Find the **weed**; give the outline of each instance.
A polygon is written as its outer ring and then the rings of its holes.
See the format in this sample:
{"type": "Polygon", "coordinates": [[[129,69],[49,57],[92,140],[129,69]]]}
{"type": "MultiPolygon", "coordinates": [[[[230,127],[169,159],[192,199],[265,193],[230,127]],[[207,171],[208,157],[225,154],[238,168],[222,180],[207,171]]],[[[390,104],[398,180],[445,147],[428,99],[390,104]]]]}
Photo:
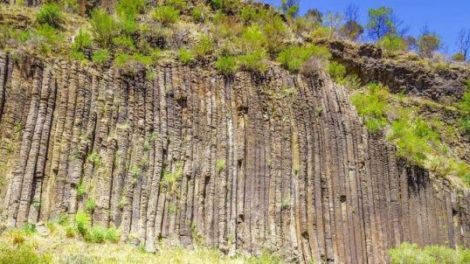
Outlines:
{"type": "Polygon", "coordinates": [[[340,82],[342,81],[346,74],[346,70],[345,66],[339,63],[335,62],[330,62],[328,65],[328,71],[332,79],[333,79],[338,82],[340,82]]]}
{"type": "Polygon", "coordinates": [[[90,198],[88,199],[87,200],[85,204],[85,208],[87,212],[93,212],[96,207],[96,203],[94,199],[90,198]]]}
{"type": "Polygon", "coordinates": [[[88,234],[90,227],[90,217],[87,213],[80,211],[75,215],[75,220],[76,228],[78,232],[81,236],[85,236],[88,234]]]}
{"type": "Polygon", "coordinates": [[[194,61],[194,56],[192,52],[190,50],[182,48],[183,49],[180,49],[178,53],[178,57],[179,61],[183,63],[184,64],[188,64],[194,61]]]}
{"type": "Polygon", "coordinates": [[[173,7],[168,5],[162,5],[164,6],[159,6],[155,8],[153,16],[154,19],[158,21],[164,25],[167,25],[172,24],[179,20],[180,15],[180,11],[173,7]]]}
{"type": "Polygon", "coordinates": [[[224,57],[219,57],[215,63],[215,67],[218,71],[220,73],[226,76],[230,76],[234,74],[235,74],[238,69],[238,65],[237,60],[235,57],[231,56],[222,56],[224,57]]]}
{"type": "Polygon", "coordinates": [[[92,32],[95,40],[105,48],[111,48],[113,38],[117,36],[120,32],[120,27],[116,20],[103,9],[97,9],[92,12],[91,19],[92,32]]]}
{"type": "Polygon", "coordinates": [[[277,60],[281,63],[283,67],[292,72],[297,73],[301,68],[306,61],[313,56],[324,59],[330,58],[330,52],[325,48],[310,44],[305,46],[292,46],[287,48],[279,53],[277,60]]]}
{"type": "Polygon", "coordinates": [[[220,159],[216,161],[216,169],[217,173],[220,173],[225,170],[225,166],[226,164],[225,160],[221,159],[220,159]]]}
{"type": "Polygon", "coordinates": [[[55,4],[51,3],[49,3],[41,6],[41,7],[36,15],[36,21],[40,24],[46,24],[52,27],[57,29],[60,28],[62,23],[63,23],[64,19],[62,12],[59,6],[55,4]]]}
{"type": "Polygon", "coordinates": [[[238,59],[241,68],[245,70],[254,72],[259,73],[265,73],[268,69],[267,59],[267,55],[265,51],[264,50],[260,50],[255,52],[239,56],[238,59]]]}
{"type": "Polygon", "coordinates": [[[87,160],[95,167],[100,167],[102,164],[102,159],[100,155],[96,152],[93,152],[88,155],[87,160]]]}
{"type": "Polygon", "coordinates": [[[102,50],[97,50],[97,51],[93,53],[92,57],[92,61],[97,64],[103,64],[109,61],[110,57],[110,54],[108,50],[106,49],[100,49],[102,50]]]}
{"type": "Polygon", "coordinates": [[[363,118],[366,126],[371,133],[376,133],[380,131],[387,123],[386,116],[388,92],[386,88],[380,85],[376,84],[369,84],[367,91],[359,92],[353,95],[351,99],[353,104],[361,117],[363,118]]]}

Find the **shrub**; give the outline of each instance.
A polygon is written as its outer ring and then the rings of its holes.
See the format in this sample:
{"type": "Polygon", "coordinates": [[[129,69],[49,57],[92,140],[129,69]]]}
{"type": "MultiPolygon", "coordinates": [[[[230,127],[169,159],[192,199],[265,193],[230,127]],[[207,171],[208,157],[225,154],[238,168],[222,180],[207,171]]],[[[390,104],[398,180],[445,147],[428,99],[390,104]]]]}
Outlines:
{"type": "Polygon", "coordinates": [[[159,6],[155,8],[153,16],[155,20],[156,20],[165,25],[171,24],[174,23],[179,20],[180,15],[180,11],[171,6],[165,5],[163,6],[159,6]]]}
{"type": "Polygon", "coordinates": [[[265,35],[257,25],[252,25],[252,26],[245,28],[240,39],[242,50],[245,54],[251,53],[256,51],[257,52],[263,49],[266,45],[267,40],[265,35]]]}
{"type": "Polygon", "coordinates": [[[0,264],[43,264],[52,263],[52,258],[49,254],[43,253],[38,252],[31,246],[24,245],[12,248],[7,245],[0,244],[0,264]]]}
{"type": "Polygon", "coordinates": [[[187,64],[191,63],[194,59],[194,55],[193,54],[190,50],[182,48],[183,49],[180,49],[178,53],[178,57],[179,61],[183,63],[183,64],[187,64]]]}
{"type": "Polygon", "coordinates": [[[220,159],[222,160],[217,160],[216,163],[216,169],[217,173],[221,173],[224,169],[225,170],[226,163],[225,160],[220,159]]]}
{"type": "Polygon", "coordinates": [[[82,30],[79,30],[79,32],[75,37],[72,46],[72,55],[77,59],[81,60],[85,59],[85,55],[84,52],[92,46],[92,38],[90,34],[82,30]]]}
{"type": "Polygon", "coordinates": [[[108,50],[106,49],[102,49],[95,52],[94,53],[92,57],[92,61],[97,64],[103,64],[109,61],[110,57],[110,54],[108,50]]]}
{"type": "Polygon", "coordinates": [[[48,54],[53,50],[58,48],[62,42],[62,36],[56,29],[52,27],[47,24],[43,24],[36,29],[35,34],[36,32],[36,37],[39,41],[39,47],[40,51],[44,54],[48,54]]]}
{"type": "Polygon", "coordinates": [[[260,50],[248,54],[242,55],[238,57],[239,63],[242,69],[249,71],[251,71],[257,73],[263,73],[267,71],[268,70],[267,57],[266,53],[264,50],[260,50]]]}
{"type": "Polygon", "coordinates": [[[40,24],[46,24],[52,27],[57,29],[61,27],[61,23],[62,24],[64,19],[63,15],[59,6],[55,4],[50,3],[48,4],[44,4],[40,9],[36,15],[36,21],[40,24]]]}
{"type": "Polygon", "coordinates": [[[95,40],[105,48],[111,48],[113,38],[120,33],[120,29],[119,25],[116,20],[103,9],[97,9],[92,12],[91,19],[92,32],[95,40]]]}
{"type": "Polygon", "coordinates": [[[364,120],[366,126],[368,130],[372,133],[376,133],[380,131],[387,123],[386,116],[388,92],[386,88],[380,85],[376,84],[369,84],[367,91],[358,92],[352,96],[351,100],[359,114],[364,120]]]}
{"type": "Polygon", "coordinates": [[[88,214],[84,212],[79,211],[75,216],[75,222],[77,230],[80,235],[85,236],[88,234],[90,227],[90,218],[88,214]]]}
{"type": "Polygon", "coordinates": [[[194,48],[193,50],[194,54],[195,55],[199,58],[201,58],[209,54],[213,49],[213,41],[209,36],[206,36],[202,37],[194,48]]]}
{"type": "Polygon", "coordinates": [[[405,242],[399,246],[390,250],[389,249],[390,262],[393,264],[404,264],[402,263],[411,264],[453,264],[468,263],[470,255],[470,249],[457,249],[457,250],[442,246],[433,245],[424,247],[425,248],[419,248],[416,244],[412,244],[405,242]]]}
{"type": "Polygon", "coordinates": [[[340,82],[344,78],[346,74],[346,70],[345,66],[339,63],[335,62],[331,62],[328,66],[328,71],[332,79],[333,78],[335,80],[340,82]]]}
{"type": "Polygon", "coordinates": [[[119,0],[116,7],[117,14],[121,17],[126,17],[131,19],[135,19],[138,14],[143,12],[145,10],[146,2],[145,0],[119,0]]]}
{"type": "Polygon", "coordinates": [[[206,18],[205,11],[204,7],[202,6],[196,6],[192,9],[192,13],[191,13],[194,20],[194,21],[199,22],[204,22],[206,18]]]}
{"type": "Polygon", "coordinates": [[[118,49],[130,52],[131,50],[132,52],[135,48],[134,41],[130,36],[125,35],[121,35],[114,38],[113,39],[113,43],[118,49]]]}
{"type": "Polygon", "coordinates": [[[405,51],[408,49],[407,44],[404,39],[398,36],[394,35],[387,35],[378,41],[378,46],[389,52],[392,52],[405,51]]]}
{"type": "Polygon", "coordinates": [[[222,74],[226,76],[229,76],[235,74],[238,69],[238,65],[237,60],[235,57],[229,56],[222,56],[224,57],[219,57],[215,63],[215,68],[222,74]]]}
{"type": "Polygon", "coordinates": [[[87,200],[85,204],[85,208],[88,212],[92,212],[95,208],[96,207],[96,203],[94,199],[91,198],[87,199],[87,200]]]}
{"type": "Polygon", "coordinates": [[[321,26],[319,27],[314,29],[310,34],[313,39],[325,39],[329,38],[332,34],[331,30],[330,29],[326,27],[321,26]]]}
{"type": "Polygon", "coordinates": [[[98,227],[94,227],[90,229],[90,230],[84,237],[87,242],[96,243],[104,243],[106,239],[106,229],[104,228],[98,227]]]}
{"type": "Polygon", "coordinates": [[[419,37],[417,42],[418,48],[419,53],[424,57],[431,57],[433,53],[439,49],[442,45],[440,37],[433,33],[424,32],[420,37],[419,37]]]}
{"type": "Polygon", "coordinates": [[[309,44],[305,46],[292,46],[286,49],[279,53],[277,60],[281,63],[283,67],[292,72],[297,73],[301,68],[304,63],[310,58],[314,56],[321,58],[329,58],[330,54],[326,48],[317,46],[315,45],[309,44]]]}
{"type": "Polygon", "coordinates": [[[278,52],[285,46],[284,43],[285,39],[288,38],[288,29],[285,22],[282,19],[282,18],[276,15],[272,15],[269,20],[264,25],[263,23],[262,31],[266,39],[266,47],[270,53],[270,54],[274,54],[278,52]]]}
{"type": "Polygon", "coordinates": [[[465,55],[463,53],[459,52],[457,54],[456,52],[453,56],[452,54],[452,60],[458,62],[464,62],[465,60],[465,55]]]}

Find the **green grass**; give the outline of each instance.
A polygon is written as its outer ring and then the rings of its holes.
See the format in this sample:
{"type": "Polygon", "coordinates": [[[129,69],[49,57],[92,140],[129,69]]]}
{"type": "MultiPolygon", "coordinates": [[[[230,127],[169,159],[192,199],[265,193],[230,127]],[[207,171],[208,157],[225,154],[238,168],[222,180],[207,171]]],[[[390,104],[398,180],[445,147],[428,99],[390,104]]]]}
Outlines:
{"type": "Polygon", "coordinates": [[[93,36],[96,41],[104,48],[111,48],[113,43],[112,42],[113,38],[120,34],[121,29],[118,23],[114,18],[114,17],[109,14],[103,9],[96,9],[92,12],[91,19],[91,24],[93,36]]]}
{"type": "Polygon", "coordinates": [[[237,72],[238,68],[238,63],[236,58],[232,56],[222,56],[224,57],[219,57],[215,63],[215,67],[219,73],[220,73],[226,76],[231,76],[235,74],[237,72]]]}
{"type": "Polygon", "coordinates": [[[301,69],[305,62],[313,56],[324,59],[328,59],[331,56],[329,52],[326,48],[318,46],[311,44],[304,46],[292,46],[287,48],[280,52],[277,58],[277,61],[280,62],[283,67],[291,72],[296,73],[301,69]]]}
{"type": "Polygon", "coordinates": [[[203,36],[195,46],[193,49],[193,52],[195,56],[199,59],[203,58],[204,57],[212,52],[214,48],[214,44],[212,38],[208,36],[203,36]]]}
{"type": "Polygon", "coordinates": [[[102,49],[95,51],[92,56],[92,61],[97,64],[103,64],[109,61],[110,59],[110,53],[108,49],[102,49]]]}
{"type": "Polygon", "coordinates": [[[60,8],[57,4],[49,3],[41,6],[41,7],[36,15],[36,22],[43,25],[49,25],[49,26],[54,28],[59,29],[64,21],[64,17],[60,8]]]}
{"type": "Polygon", "coordinates": [[[238,59],[240,67],[245,70],[257,73],[265,73],[268,69],[268,58],[266,52],[263,50],[259,50],[248,54],[238,56],[238,59]]]}
{"type": "Polygon", "coordinates": [[[352,95],[351,100],[359,114],[363,118],[366,128],[372,133],[378,133],[386,126],[387,122],[386,115],[386,111],[388,106],[387,101],[389,95],[387,89],[378,84],[370,84],[366,91],[358,92],[352,95]]]}
{"type": "Polygon", "coordinates": [[[331,78],[337,82],[342,82],[346,75],[346,70],[345,66],[339,63],[335,62],[330,62],[328,65],[328,72],[331,78]]]}
{"type": "Polygon", "coordinates": [[[391,264],[461,264],[470,263],[470,249],[453,249],[442,246],[432,245],[434,246],[427,246],[423,248],[418,247],[416,244],[404,243],[399,246],[393,249],[389,250],[390,260],[391,264]]]}
{"type": "Polygon", "coordinates": [[[402,37],[394,35],[387,35],[380,39],[377,45],[386,51],[391,52],[405,51],[409,48],[408,47],[406,43],[402,37]]]}
{"type": "Polygon", "coordinates": [[[93,41],[92,36],[87,32],[81,29],[80,29],[78,34],[75,37],[72,45],[72,49],[76,51],[82,52],[87,49],[90,48],[91,48],[93,41]]]}
{"type": "Polygon", "coordinates": [[[155,8],[153,15],[153,18],[157,21],[158,21],[164,25],[167,25],[172,24],[179,20],[180,16],[180,11],[172,6],[166,5],[162,5],[164,6],[159,6],[155,8]]]}
{"type": "Polygon", "coordinates": [[[194,54],[189,49],[181,48],[178,52],[178,57],[179,61],[183,63],[184,64],[189,64],[194,61],[194,54]]]}
{"type": "Polygon", "coordinates": [[[52,263],[52,258],[51,254],[38,252],[33,246],[27,245],[20,245],[16,247],[11,247],[4,244],[0,244],[0,264],[47,264],[52,263]]]}

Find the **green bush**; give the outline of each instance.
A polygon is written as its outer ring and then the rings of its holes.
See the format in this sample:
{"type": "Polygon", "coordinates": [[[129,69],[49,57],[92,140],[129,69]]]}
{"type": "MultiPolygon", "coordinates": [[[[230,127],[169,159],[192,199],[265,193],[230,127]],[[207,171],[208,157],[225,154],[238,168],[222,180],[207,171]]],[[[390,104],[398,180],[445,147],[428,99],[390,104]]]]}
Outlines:
{"type": "Polygon", "coordinates": [[[64,20],[64,18],[61,10],[59,6],[55,4],[51,3],[46,4],[42,5],[40,9],[36,15],[36,20],[38,23],[43,25],[46,24],[54,28],[59,29],[64,20]]]}
{"type": "Polygon", "coordinates": [[[266,47],[267,39],[263,32],[258,25],[253,25],[246,28],[245,28],[239,41],[241,42],[242,51],[246,54],[252,53],[254,52],[258,52],[266,47]]]}
{"type": "Polygon", "coordinates": [[[133,38],[129,36],[125,35],[121,35],[114,38],[113,39],[113,45],[117,48],[124,51],[131,52],[134,50],[135,50],[135,46],[133,38]]]}
{"type": "Polygon", "coordinates": [[[354,94],[351,98],[352,102],[359,114],[364,120],[366,126],[368,130],[372,133],[376,133],[382,130],[387,123],[386,115],[386,111],[388,107],[387,100],[388,96],[388,92],[386,88],[380,85],[376,84],[369,84],[367,91],[362,91],[354,94]]]}
{"type": "Polygon", "coordinates": [[[88,199],[87,200],[85,204],[85,208],[88,212],[92,212],[96,207],[96,203],[94,199],[90,198],[88,199]]]}
{"type": "Polygon", "coordinates": [[[330,57],[330,53],[326,48],[317,46],[312,44],[309,44],[305,46],[292,46],[287,48],[280,52],[276,60],[281,63],[283,67],[292,72],[297,73],[301,68],[306,61],[313,56],[321,58],[326,59],[330,57]]]}
{"type": "Polygon", "coordinates": [[[238,59],[240,67],[245,70],[250,71],[257,73],[264,73],[268,70],[267,57],[266,53],[264,50],[260,50],[251,53],[239,56],[238,59]]]}
{"type": "Polygon", "coordinates": [[[394,35],[387,35],[385,36],[379,40],[378,45],[378,46],[387,51],[390,52],[407,51],[408,47],[405,41],[402,37],[394,35]]]}
{"type": "Polygon", "coordinates": [[[109,61],[110,57],[110,54],[108,50],[106,49],[102,49],[93,53],[92,57],[92,61],[97,64],[103,64],[109,61]]]}
{"type": "Polygon", "coordinates": [[[344,78],[346,74],[346,70],[345,66],[339,63],[335,62],[330,62],[328,66],[328,71],[331,77],[332,78],[336,81],[341,82],[344,78]]]}
{"type": "Polygon", "coordinates": [[[11,247],[2,243],[0,246],[0,264],[47,264],[52,263],[52,257],[48,254],[44,253],[40,253],[31,246],[23,245],[16,247],[11,247]]]}
{"type": "Polygon", "coordinates": [[[208,36],[203,36],[199,41],[195,47],[193,48],[193,52],[196,57],[201,58],[207,55],[213,51],[214,46],[212,38],[211,38],[208,36]]]}
{"type": "Polygon", "coordinates": [[[423,248],[419,248],[416,244],[411,244],[406,242],[393,249],[389,250],[390,260],[391,264],[460,264],[469,263],[470,259],[470,249],[452,249],[447,247],[434,245],[430,246],[427,246],[423,248]]]}
{"type": "Polygon", "coordinates": [[[180,15],[180,11],[171,6],[165,5],[163,6],[159,6],[155,8],[153,16],[155,20],[156,20],[165,25],[171,24],[174,23],[179,20],[180,15]]]}
{"type": "Polygon", "coordinates": [[[235,57],[231,56],[222,56],[224,57],[219,57],[215,63],[215,68],[222,74],[226,76],[230,76],[234,74],[235,74],[238,69],[238,65],[237,60],[235,57]]]}
{"type": "Polygon", "coordinates": [[[84,52],[92,46],[92,38],[90,34],[80,29],[78,34],[75,37],[72,46],[72,56],[77,59],[81,60],[85,59],[85,55],[84,52]]]}
{"type": "Polygon", "coordinates": [[[113,38],[120,34],[120,27],[116,20],[103,9],[97,9],[92,12],[91,19],[92,33],[95,40],[105,48],[110,48],[112,45],[113,38]]]}
{"type": "Polygon", "coordinates": [[[184,48],[181,48],[178,53],[178,57],[179,61],[183,63],[184,64],[188,64],[194,61],[194,57],[193,53],[189,50],[184,48]]]}
{"type": "Polygon", "coordinates": [[[61,34],[54,28],[48,25],[48,24],[44,24],[36,28],[35,33],[36,37],[39,41],[39,49],[41,53],[45,54],[49,54],[54,50],[58,49],[63,42],[63,38],[61,34]]]}
{"type": "Polygon", "coordinates": [[[75,216],[75,220],[76,228],[78,232],[81,236],[85,236],[88,234],[90,227],[90,217],[87,213],[79,211],[75,216]]]}
{"type": "Polygon", "coordinates": [[[118,15],[121,17],[126,17],[131,19],[135,19],[140,12],[141,14],[144,10],[145,12],[146,1],[144,0],[119,0],[116,6],[116,10],[118,15]]]}
{"type": "Polygon", "coordinates": [[[192,13],[191,13],[194,20],[194,21],[199,22],[204,22],[206,18],[205,11],[204,7],[202,6],[196,6],[192,9],[192,13]]]}

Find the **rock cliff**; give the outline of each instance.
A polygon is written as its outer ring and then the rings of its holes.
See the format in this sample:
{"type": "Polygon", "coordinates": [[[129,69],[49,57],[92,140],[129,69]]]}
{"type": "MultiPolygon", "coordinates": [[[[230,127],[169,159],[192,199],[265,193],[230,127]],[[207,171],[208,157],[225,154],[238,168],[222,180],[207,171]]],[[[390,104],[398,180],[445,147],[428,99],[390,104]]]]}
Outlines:
{"type": "Polygon", "coordinates": [[[404,241],[421,244],[464,245],[470,246],[470,195],[453,187],[446,181],[396,158],[395,149],[377,135],[369,135],[349,101],[347,90],[333,83],[322,70],[313,70],[307,75],[292,75],[274,65],[264,77],[241,72],[230,78],[221,77],[209,65],[187,66],[168,64],[130,75],[114,69],[100,69],[82,66],[76,62],[38,59],[33,56],[0,52],[0,186],[2,201],[0,212],[9,227],[48,220],[86,210],[91,211],[93,224],[104,226],[116,225],[122,232],[124,240],[142,245],[149,251],[157,250],[160,240],[189,247],[200,242],[231,254],[234,250],[255,254],[264,249],[279,251],[287,261],[342,263],[382,263],[387,261],[386,250],[404,241]]]}

